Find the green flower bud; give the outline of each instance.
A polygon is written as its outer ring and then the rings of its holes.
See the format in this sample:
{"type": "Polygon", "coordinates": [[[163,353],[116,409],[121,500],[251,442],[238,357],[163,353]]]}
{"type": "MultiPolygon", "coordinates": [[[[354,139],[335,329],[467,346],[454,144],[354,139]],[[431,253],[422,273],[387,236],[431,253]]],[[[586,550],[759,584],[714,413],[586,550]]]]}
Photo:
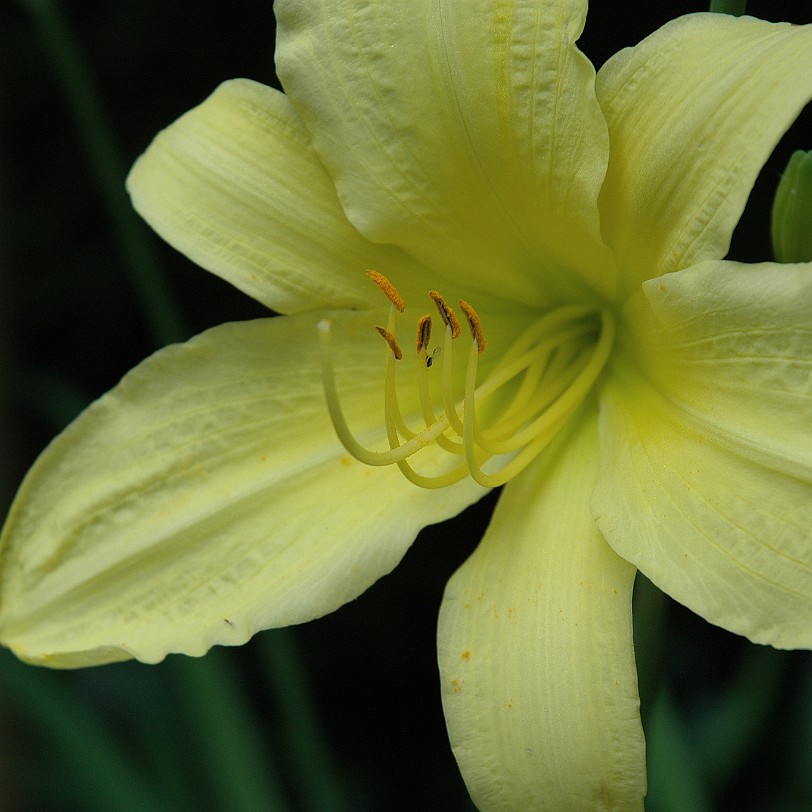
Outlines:
{"type": "Polygon", "coordinates": [[[772,211],[771,234],[774,254],[777,260],[783,263],[812,261],[812,151],[806,152],[800,150],[793,153],[777,188],[772,211]]]}

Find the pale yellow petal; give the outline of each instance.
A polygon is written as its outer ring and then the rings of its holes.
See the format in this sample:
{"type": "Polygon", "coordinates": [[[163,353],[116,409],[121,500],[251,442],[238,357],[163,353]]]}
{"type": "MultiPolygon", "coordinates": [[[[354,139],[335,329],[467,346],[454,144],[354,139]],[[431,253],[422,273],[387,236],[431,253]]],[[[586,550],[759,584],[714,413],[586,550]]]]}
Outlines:
{"type": "Polygon", "coordinates": [[[283,93],[249,80],[235,80],[222,84],[209,98],[160,133],[132,168],[126,183],[136,209],[161,236],[196,263],[228,281],[262,303],[279,312],[297,312],[323,306],[366,307],[379,305],[380,297],[364,276],[369,267],[392,275],[397,270],[404,294],[420,292],[433,284],[420,278],[422,269],[396,249],[375,245],[362,237],[346,219],[329,176],[310,145],[304,126],[283,93]]]}
{"type": "MultiPolygon", "coordinates": [[[[153,663],[172,651],[200,655],[214,644],[241,644],[259,629],[302,622],[329,612],[356,596],[396,565],[420,528],[453,515],[484,493],[469,480],[441,492],[423,490],[408,483],[395,468],[368,468],[350,458],[336,440],[324,403],[315,329],[316,314],[225,325],[157,353],[126,376],[118,387],[99,400],[46,449],[22,485],[0,540],[0,640],[24,659],[61,668],[88,665],[133,657],[153,663]]],[[[381,422],[383,348],[364,314],[333,315],[341,391],[348,418],[363,436],[381,422]]]]}
{"type": "Polygon", "coordinates": [[[595,418],[590,417],[548,456],[542,458],[506,487],[482,543],[448,584],[441,611],[438,637],[443,701],[452,746],[474,802],[482,812],[640,810],[645,789],[644,743],[640,720],[632,636],[631,595],[635,569],[611,551],[591,519],[589,500],[598,467],[598,438],[595,418]]]}
{"type": "Polygon", "coordinates": [[[642,281],[708,259],[721,259],[727,252],[732,232],[738,221],[756,177],[777,142],[812,95],[812,26],[793,26],[719,14],[696,14],[673,20],[637,46],[620,52],[600,69],[596,90],[609,127],[611,148],[608,175],[600,199],[604,236],[616,249],[626,270],[625,285],[631,291],[642,281]]]}
{"type": "Polygon", "coordinates": [[[317,149],[329,167],[350,220],[370,239],[398,245],[437,271],[465,279],[473,290],[481,289],[528,304],[543,303],[587,285],[605,292],[613,289],[613,268],[600,241],[596,203],[608,156],[607,130],[594,94],[594,68],[576,47],[586,12],[586,0],[472,0],[466,3],[426,0],[405,4],[328,0],[307,3],[285,0],[276,3],[278,30],[277,67],[286,91],[304,119],[317,149]]]}
{"type": "Polygon", "coordinates": [[[651,281],[627,308],[628,340],[634,361],[615,364],[603,394],[602,472],[592,505],[599,525],[615,550],[642,570],[659,587],[708,620],[756,641],[784,648],[812,646],[812,319],[812,265],[741,265],[713,262],[651,281]]]}

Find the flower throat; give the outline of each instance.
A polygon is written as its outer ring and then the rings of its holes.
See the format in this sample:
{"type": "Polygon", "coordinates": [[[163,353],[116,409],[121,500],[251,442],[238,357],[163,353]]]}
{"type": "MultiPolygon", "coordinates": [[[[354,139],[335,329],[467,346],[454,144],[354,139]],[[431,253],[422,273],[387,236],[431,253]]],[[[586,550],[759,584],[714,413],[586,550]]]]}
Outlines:
{"type": "Polygon", "coordinates": [[[445,328],[441,351],[429,352],[433,318],[427,314],[418,319],[416,332],[417,384],[424,428],[410,429],[402,415],[396,389],[396,370],[404,355],[396,337],[396,317],[406,309],[404,301],[390,280],[374,270],[367,274],[391,302],[387,326],[374,325],[387,345],[384,378],[384,421],[389,450],[375,451],[363,446],[351,432],[341,407],[333,368],[331,323],[324,319],[317,325],[322,351],[322,367],[325,395],[335,431],[350,455],[370,466],[396,465],[409,481],[424,488],[446,487],[469,476],[485,487],[494,488],[506,483],[531,463],[548,445],[582,403],[602,371],[613,345],[615,326],[610,313],[581,305],[565,305],[542,315],[518,336],[479,386],[477,380],[479,357],[488,346],[479,316],[469,303],[461,299],[458,305],[467,322],[471,338],[462,395],[454,396],[452,377],[453,348],[462,331],[456,313],[436,290],[429,292],[445,328]],[[428,475],[419,472],[411,463],[412,456],[433,443],[449,454],[450,465],[444,473],[428,475]],[[436,408],[428,376],[440,373],[441,403],[436,408]],[[507,398],[482,418],[488,406],[507,393],[507,398]]]}

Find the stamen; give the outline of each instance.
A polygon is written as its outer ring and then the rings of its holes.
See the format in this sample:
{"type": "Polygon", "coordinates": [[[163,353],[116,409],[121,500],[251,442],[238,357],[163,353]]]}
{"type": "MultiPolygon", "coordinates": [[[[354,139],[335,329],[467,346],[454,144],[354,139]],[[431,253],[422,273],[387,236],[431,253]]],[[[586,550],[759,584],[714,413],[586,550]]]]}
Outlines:
{"type": "MultiPolygon", "coordinates": [[[[393,355],[387,359],[385,375],[385,406],[384,415],[386,432],[391,451],[401,448],[399,433],[409,440],[417,436],[407,428],[400,413],[395,384],[395,360],[398,356],[393,348],[393,355]]],[[[397,461],[397,466],[406,479],[418,486],[429,489],[446,487],[468,476],[468,468],[465,462],[444,474],[436,476],[426,476],[418,473],[405,458],[397,461]]],[[[424,317],[418,334],[422,335],[427,331],[430,338],[431,322],[430,317],[424,317]]],[[[376,325],[376,328],[392,347],[392,342],[396,344],[394,336],[376,325]]],[[[447,451],[449,442],[440,433],[433,440],[447,451]]],[[[432,419],[426,419],[426,430],[436,424],[429,398],[428,408],[432,419]]],[[[421,374],[426,375],[426,368],[421,364],[419,368],[421,374]]],[[[421,393],[425,413],[426,404],[423,391],[421,393]]]]}
{"type": "MultiPolygon", "coordinates": [[[[397,344],[395,333],[398,308],[396,301],[391,303],[389,310],[386,331],[389,337],[387,338],[383,332],[379,333],[385,338],[392,354],[387,353],[387,367],[396,360],[402,360],[402,352],[397,344]]],[[[400,412],[399,406],[396,397],[394,400],[394,416],[398,430],[405,439],[410,439],[416,436],[416,432],[412,431],[406,424],[400,412]]],[[[386,279],[382,275],[378,274],[379,277],[386,279]]],[[[375,328],[380,332],[380,327],[375,328]]]]}
{"type": "Polygon", "coordinates": [[[472,337],[476,341],[479,353],[484,352],[486,345],[486,341],[483,334],[480,320],[475,310],[469,303],[464,300],[459,300],[460,307],[467,319],[472,337]]]}
{"type": "MultiPolygon", "coordinates": [[[[431,334],[431,316],[424,316],[418,321],[417,334],[417,353],[421,362],[418,366],[418,384],[421,407],[425,424],[427,428],[435,423],[437,419],[434,410],[429,386],[428,371],[434,360],[440,356],[441,348],[437,347],[430,357],[427,352],[431,334]]],[[[437,444],[446,451],[457,454],[463,454],[463,444],[449,438],[441,433],[436,439],[437,444]]],[[[450,341],[450,328],[445,328],[446,337],[450,341]]],[[[443,370],[444,382],[448,373],[443,370]]]]}
{"type": "Polygon", "coordinates": [[[595,312],[593,307],[582,305],[568,305],[547,313],[528,327],[504,355],[496,367],[498,371],[505,365],[514,361],[519,356],[528,351],[544,335],[548,336],[557,334],[562,330],[575,324],[582,323],[585,318],[594,316],[595,312]]]}
{"type": "Polygon", "coordinates": [[[451,336],[454,340],[460,335],[460,325],[453,310],[445,301],[439,292],[432,290],[428,294],[436,304],[439,313],[444,322],[451,330],[451,336]]]}
{"type": "Polygon", "coordinates": [[[375,330],[383,337],[389,346],[394,356],[398,360],[402,360],[403,354],[393,334],[385,328],[379,325],[374,325],[375,330]]]}
{"type": "Polygon", "coordinates": [[[407,440],[414,438],[418,433],[411,430],[405,421],[401,413],[397,397],[394,393],[394,371],[395,362],[402,360],[402,352],[394,335],[395,321],[395,307],[391,306],[387,330],[376,324],[375,328],[385,340],[391,352],[387,353],[385,386],[387,394],[385,400],[386,408],[390,409],[398,432],[407,440]],[[393,397],[389,398],[388,392],[391,387],[393,397]]]}
{"type": "MultiPolygon", "coordinates": [[[[445,474],[434,476],[426,476],[418,473],[405,458],[396,463],[400,471],[410,482],[423,488],[432,489],[446,487],[465,478],[469,473],[467,464],[463,463],[445,474]]],[[[385,379],[385,426],[390,448],[394,450],[400,448],[397,424],[397,418],[398,408],[394,377],[395,371],[394,362],[391,358],[387,364],[385,379]]],[[[441,433],[434,439],[441,447],[445,447],[441,433]]]]}
{"type": "Polygon", "coordinates": [[[396,448],[381,452],[372,451],[360,444],[350,430],[340,404],[334,374],[332,354],[332,323],[325,318],[316,324],[321,348],[322,373],[325,396],[332,423],[339,439],[349,453],[365,464],[373,466],[383,466],[398,462],[410,456],[436,439],[438,435],[448,428],[446,417],[440,417],[433,425],[396,448]]]}
{"type": "Polygon", "coordinates": [[[416,347],[418,355],[422,357],[427,351],[431,336],[432,328],[432,321],[430,315],[424,315],[418,320],[417,327],[416,347]]]}
{"type": "Polygon", "coordinates": [[[478,353],[474,351],[475,342],[471,348],[466,379],[463,439],[471,475],[477,482],[485,487],[497,487],[506,483],[533,461],[554,438],[585,399],[608,359],[615,335],[615,321],[606,310],[601,315],[601,328],[600,337],[584,367],[559,397],[540,412],[539,416],[512,438],[514,450],[521,449],[518,454],[499,471],[493,474],[484,472],[474,456],[477,445],[482,448],[481,435],[477,434],[475,404],[475,382],[478,353]]]}
{"type": "Polygon", "coordinates": [[[471,341],[462,392],[453,393],[453,343],[460,333],[460,324],[452,308],[437,291],[429,291],[445,326],[443,344],[429,355],[433,319],[426,314],[416,321],[416,370],[419,410],[426,428],[410,428],[403,419],[395,378],[403,353],[396,338],[395,321],[404,304],[393,285],[383,275],[371,270],[369,275],[391,302],[387,326],[374,325],[387,344],[384,381],[384,425],[388,451],[375,451],[360,444],[350,431],[339,402],[333,367],[330,321],[318,323],[325,393],[329,412],[338,437],[350,453],[366,464],[379,466],[395,463],[408,481],[425,488],[444,488],[469,476],[486,488],[499,487],[526,468],[551,443],[585,401],[604,368],[614,344],[615,324],[610,312],[573,304],[558,308],[536,319],[492,365],[484,382],[477,384],[479,357],[487,345],[478,312],[465,300],[458,301],[470,329],[471,341]],[[439,466],[440,474],[426,475],[415,470],[410,457],[430,445],[436,446],[434,456],[420,457],[439,466]],[[441,365],[439,385],[443,407],[436,414],[431,392],[429,366],[436,359],[441,365]],[[459,461],[446,466],[441,451],[448,452],[448,461],[459,461]],[[495,456],[502,465],[494,471],[495,456]]]}
{"type": "Polygon", "coordinates": [[[374,270],[367,270],[367,275],[389,299],[399,312],[403,313],[405,309],[405,303],[395,287],[384,275],[374,270]]]}
{"type": "Polygon", "coordinates": [[[521,388],[507,412],[507,416],[499,423],[498,431],[487,445],[495,453],[501,453],[515,449],[516,432],[536,415],[556,400],[572,383],[586,364],[591,354],[588,348],[578,347],[577,343],[570,342],[558,347],[544,357],[546,364],[540,373],[535,369],[536,362],[529,366],[521,388]]]}
{"type": "MultiPolygon", "coordinates": [[[[451,426],[458,435],[462,436],[463,430],[463,424],[456,410],[453,393],[452,378],[452,368],[454,328],[451,324],[447,324],[445,331],[442,359],[441,381],[442,387],[442,397],[444,410],[451,426]]],[[[457,321],[457,334],[459,334],[459,325],[457,321]]]]}

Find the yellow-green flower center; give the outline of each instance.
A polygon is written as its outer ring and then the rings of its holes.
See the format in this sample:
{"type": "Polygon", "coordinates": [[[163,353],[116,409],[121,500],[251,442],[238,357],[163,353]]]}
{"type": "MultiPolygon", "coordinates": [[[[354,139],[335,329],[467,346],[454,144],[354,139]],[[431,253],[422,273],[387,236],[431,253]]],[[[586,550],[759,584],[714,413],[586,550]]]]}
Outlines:
{"type": "Polygon", "coordinates": [[[391,301],[387,326],[374,326],[388,344],[384,380],[384,420],[389,450],[377,451],[366,448],[352,434],[341,407],[334,376],[330,321],[319,322],[324,386],[330,415],[338,437],[351,455],[369,466],[396,464],[409,481],[426,488],[442,488],[469,476],[485,487],[499,487],[520,472],[548,446],[588,395],[604,367],[614,342],[615,324],[610,312],[585,305],[568,305],[546,312],[520,333],[482,382],[478,382],[479,357],[486,345],[482,324],[474,308],[462,299],[459,304],[469,325],[471,340],[462,392],[455,393],[452,376],[454,343],[462,331],[454,311],[437,291],[429,292],[446,327],[441,350],[428,353],[433,321],[425,315],[417,322],[417,384],[424,428],[410,429],[401,412],[395,382],[397,364],[404,357],[396,336],[397,316],[404,311],[404,302],[390,281],[376,272],[368,273],[391,301]],[[433,442],[457,461],[442,474],[424,475],[414,468],[409,458],[433,442]],[[429,383],[430,368],[440,366],[442,402],[436,409],[429,383]]]}

